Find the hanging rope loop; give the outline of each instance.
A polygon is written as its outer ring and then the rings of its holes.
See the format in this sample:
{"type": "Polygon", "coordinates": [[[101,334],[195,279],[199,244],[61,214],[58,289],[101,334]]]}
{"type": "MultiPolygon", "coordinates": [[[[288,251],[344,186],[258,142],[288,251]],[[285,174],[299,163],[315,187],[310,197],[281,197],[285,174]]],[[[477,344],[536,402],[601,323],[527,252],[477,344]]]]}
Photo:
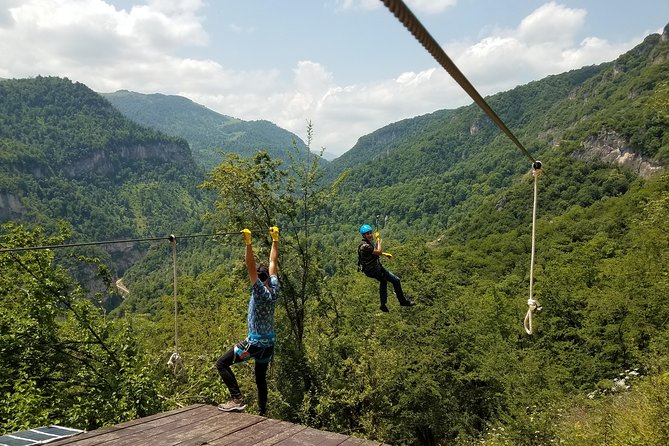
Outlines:
{"type": "Polygon", "coordinates": [[[533,334],[532,321],[533,316],[534,312],[541,308],[538,306],[537,301],[533,299],[528,299],[528,310],[525,316],[524,323],[524,327],[527,334],[531,335],[533,334]]]}
{"type": "Polygon", "coordinates": [[[177,367],[181,364],[181,356],[179,355],[178,344],[178,315],[177,292],[177,280],[176,257],[176,237],[174,234],[170,234],[168,238],[171,243],[172,247],[173,273],[173,289],[174,311],[174,329],[175,333],[174,350],[168,361],[167,365],[174,368],[176,374],[177,367]]]}
{"type": "Polygon", "coordinates": [[[175,368],[181,363],[181,357],[177,352],[173,352],[170,357],[167,363],[168,366],[175,368]]]}
{"type": "Polygon", "coordinates": [[[533,291],[534,279],[535,249],[536,239],[536,217],[537,207],[538,185],[538,178],[542,172],[542,165],[541,161],[536,160],[532,163],[534,182],[532,218],[531,247],[530,276],[529,281],[529,290],[528,309],[524,321],[524,326],[526,333],[530,335],[533,334],[532,320],[533,312],[542,310],[538,303],[534,298],[534,289],[533,291]]]}

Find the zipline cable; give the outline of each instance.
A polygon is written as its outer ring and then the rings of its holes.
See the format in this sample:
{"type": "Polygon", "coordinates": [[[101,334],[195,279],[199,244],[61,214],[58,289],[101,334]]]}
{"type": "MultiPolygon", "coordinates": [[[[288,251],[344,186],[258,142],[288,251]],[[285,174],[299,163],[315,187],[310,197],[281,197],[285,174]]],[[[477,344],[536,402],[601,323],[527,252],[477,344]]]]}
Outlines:
{"type": "Polygon", "coordinates": [[[448,56],[441,47],[402,0],[381,0],[388,8],[404,25],[433,57],[469,95],[476,103],[491,119],[514,143],[532,162],[536,161],[505,124],[492,109],[469,81],[448,56]]]}
{"type": "MultiPolygon", "coordinates": [[[[67,244],[48,245],[10,248],[0,248],[0,253],[11,252],[15,252],[35,250],[41,250],[65,248],[99,245],[127,243],[163,240],[170,240],[175,235],[171,234],[167,236],[153,236],[142,238],[98,241],[86,242],[79,242],[67,244]]],[[[212,233],[192,234],[180,235],[179,238],[184,239],[190,238],[211,237],[220,236],[237,235],[240,233],[238,232],[224,232],[212,233]]],[[[313,223],[306,226],[319,226],[328,224],[330,223],[313,223]]],[[[293,229],[296,227],[287,227],[284,229],[293,229]]],[[[300,226],[296,228],[303,228],[300,226]]]]}
{"type": "Polygon", "coordinates": [[[36,250],[41,250],[85,246],[100,245],[122,243],[127,243],[147,241],[163,240],[169,238],[164,236],[158,237],[150,237],[133,239],[113,240],[74,243],[68,244],[48,245],[24,247],[4,248],[0,248],[0,253],[9,252],[14,252],[36,250]]]}

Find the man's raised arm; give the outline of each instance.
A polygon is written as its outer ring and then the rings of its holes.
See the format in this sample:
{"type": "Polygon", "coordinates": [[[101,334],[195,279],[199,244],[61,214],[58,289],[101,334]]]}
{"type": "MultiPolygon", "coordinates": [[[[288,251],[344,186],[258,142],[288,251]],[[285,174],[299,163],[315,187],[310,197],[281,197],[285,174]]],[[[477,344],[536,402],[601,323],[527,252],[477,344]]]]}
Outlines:
{"type": "Polygon", "coordinates": [[[279,229],[276,225],[270,228],[270,234],[272,238],[272,245],[270,253],[269,262],[269,275],[271,276],[277,274],[277,265],[278,251],[279,229]]]}
{"type": "Polygon", "coordinates": [[[256,265],[253,253],[251,237],[251,231],[246,228],[241,231],[244,237],[246,245],[245,256],[245,261],[249,277],[251,284],[255,284],[258,278],[258,274],[256,269],[256,265]]]}

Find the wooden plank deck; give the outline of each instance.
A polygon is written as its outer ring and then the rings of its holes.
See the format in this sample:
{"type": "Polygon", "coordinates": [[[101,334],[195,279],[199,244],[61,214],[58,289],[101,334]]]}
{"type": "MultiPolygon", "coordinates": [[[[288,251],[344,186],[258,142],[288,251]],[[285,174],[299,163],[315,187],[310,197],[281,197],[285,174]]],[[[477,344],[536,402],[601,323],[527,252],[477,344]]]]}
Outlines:
{"type": "Polygon", "coordinates": [[[331,446],[380,446],[382,443],[319,430],[303,426],[250,414],[219,411],[215,406],[198,404],[100,429],[49,443],[50,446],[118,446],[130,445],[153,446],[193,446],[206,445],[265,446],[275,445],[284,446],[308,445],[331,446]]]}

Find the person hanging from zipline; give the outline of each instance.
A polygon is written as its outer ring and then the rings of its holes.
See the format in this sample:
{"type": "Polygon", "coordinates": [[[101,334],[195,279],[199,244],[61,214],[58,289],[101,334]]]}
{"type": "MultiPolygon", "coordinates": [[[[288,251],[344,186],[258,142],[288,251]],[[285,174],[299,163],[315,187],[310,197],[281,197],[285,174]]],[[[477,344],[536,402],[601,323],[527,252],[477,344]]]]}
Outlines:
{"type": "Polygon", "coordinates": [[[367,276],[375,279],[380,282],[379,290],[380,296],[380,310],[384,312],[388,312],[387,301],[387,283],[392,282],[396,296],[401,306],[412,306],[416,304],[411,300],[406,298],[402,290],[400,278],[395,275],[382,266],[380,260],[381,255],[390,258],[391,255],[382,251],[382,241],[379,232],[373,233],[372,227],[367,224],[363,224],[359,229],[362,239],[358,247],[358,268],[367,276]],[[376,244],[371,241],[374,236],[376,244]]]}
{"type": "Polygon", "coordinates": [[[226,403],[218,405],[218,409],[224,411],[242,411],[247,407],[230,365],[255,359],[255,380],[258,392],[259,415],[266,415],[268,394],[266,376],[269,363],[272,359],[275,341],[274,322],[274,313],[279,291],[279,284],[277,272],[279,230],[277,226],[269,228],[272,241],[268,266],[261,263],[256,266],[251,239],[251,231],[245,228],[241,231],[246,242],[245,261],[251,285],[251,296],[249,301],[247,318],[248,330],[248,335],[245,340],[236,344],[218,358],[215,364],[220,375],[230,393],[230,400],[226,403]]]}

